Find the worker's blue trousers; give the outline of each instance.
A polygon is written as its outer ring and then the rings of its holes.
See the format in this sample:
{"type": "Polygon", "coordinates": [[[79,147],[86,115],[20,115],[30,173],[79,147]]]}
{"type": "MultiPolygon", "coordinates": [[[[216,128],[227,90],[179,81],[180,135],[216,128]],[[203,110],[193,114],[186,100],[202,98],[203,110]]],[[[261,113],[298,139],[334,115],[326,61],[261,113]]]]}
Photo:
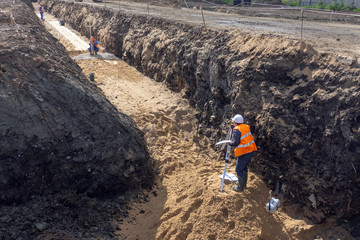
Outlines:
{"type": "Polygon", "coordinates": [[[43,20],[43,14],[44,13],[40,12],[41,20],[43,20]]]}
{"type": "MultiPolygon", "coordinates": [[[[95,45],[94,48],[94,52],[98,52],[99,51],[99,47],[98,49],[95,45]]],[[[91,54],[91,46],[89,43],[90,47],[88,49],[91,54]]]]}
{"type": "Polygon", "coordinates": [[[237,158],[236,166],[235,170],[239,178],[240,177],[244,177],[244,173],[247,173],[248,171],[248,166],[254,154],[254,152],[250,152],[250,153],[245,154],[238,157],[237,158]]]}

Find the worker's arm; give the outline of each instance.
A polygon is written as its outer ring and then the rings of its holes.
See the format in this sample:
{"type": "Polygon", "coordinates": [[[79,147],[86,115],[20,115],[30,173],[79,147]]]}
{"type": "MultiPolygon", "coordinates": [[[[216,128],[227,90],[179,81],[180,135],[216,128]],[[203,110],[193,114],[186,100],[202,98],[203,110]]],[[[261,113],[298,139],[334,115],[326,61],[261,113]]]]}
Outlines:
{"type": "Polygon", "coordinates": [[[231,146],[238,146],[240,144],[241,132],[237,129],[233,131],[233,133],[231,141],[229,144],[231,146]]]}

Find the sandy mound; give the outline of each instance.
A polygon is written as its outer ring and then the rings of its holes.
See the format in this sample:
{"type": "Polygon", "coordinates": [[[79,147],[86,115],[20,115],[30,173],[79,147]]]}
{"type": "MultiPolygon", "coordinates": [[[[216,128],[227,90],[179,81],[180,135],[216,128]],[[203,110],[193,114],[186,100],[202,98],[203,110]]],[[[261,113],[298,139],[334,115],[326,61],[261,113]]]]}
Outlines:
{"type": "MultiPolygon", "coordinates": [[[[169,91],[162,83],[158,83],[142,75],[122,61],[103,61],[96,59],[90,60],[77,61],[87,76],[91,72],[95,72],[95,82],[108,98],[119,110],[133,117],[145,134],[149,149],[153,158],[157,160],[159,178],[157,182],[158,188],[150,194],[150,200],[145,204],[133,203],[132,208],[129,212],[129,218],[124,220],[119,226],[117,233],[120,239],[250,239],[258,239],[262,233],[263,239],[309,239],[317,236],[321,239],[351,238],[345,230],[336,227],[333,222],[322,225],[312,225],[293,205],[291,213],[286,213],[281,209],[274,215],[269,214],[265,209],[269,191],[264,182],[256,175],[250,172],[248,188],[244,193],[237,193],[231,190],[232,183],[226,181],[223,193],[219,193],[221,182],[220,177],[224,168],[223,156],[219,161],[219,153],[212,150],[211,142],[205,137],[197,134],[196,113],[182,97],[182,94],[169,91]]],[[[234,174],[235,162],[233,159],[227,169],[234,174]]]]}

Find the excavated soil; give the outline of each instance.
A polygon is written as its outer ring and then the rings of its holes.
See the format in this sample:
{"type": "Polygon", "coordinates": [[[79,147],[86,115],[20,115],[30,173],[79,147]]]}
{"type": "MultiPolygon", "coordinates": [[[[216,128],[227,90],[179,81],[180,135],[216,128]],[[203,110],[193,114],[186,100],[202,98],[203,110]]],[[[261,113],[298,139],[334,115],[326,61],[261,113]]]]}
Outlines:
{"type": "MultiPolygon", "coordinates": [[[[314,11],[314,9],[304,9],[303,15],[300,8],[279,8],[278,6],[258,7],[233,7],[216,4],[212,4],[208,2],[197,2],[187,1],[175,2],[162,2],[150,1],[138,3],[114,0],[106,2],[106,8],[124,14],[139,15],[158,18],[162,18],[178,22],[187,23],[201,27],[205,26],[221,30],[241,30],[241,32],[253,35],[262,34],[266,34],[272,36],[282,36],[292,40],[303,40],[316,47],[317,50],[328,52],[336,56],[339,60],[349,64],[354,60],[359,65],[360,47],[357,40],[360,38],[360,28],[358,24],[360,21],[360,13],[345,13],[322,11],[314,11]],[[202,15],[200,9],[200,4],[204,10],[202,15]]],[[[97,6],[103,8],[105,7],[105,3],[95,3],[90,0],[84,0],[81,4],[84,6],[97,6]]],[[[66,2],[73,2],[72,0],[66,2]]]]}
{"type": "MultiPolygon", "coordinates": [[[[95,58],[90,58],[85,60],[76,60],[87,77],[91,73],[95,73],[95,83],[104,93],[107,97],[120,111],[130,115],[137,123],[144,132],[150,152],[153,158],[157,160],[159,177],[156,191],[151,193],[148,203],[132,203],[129,212],[129,217],[119,224],[119,228],[115,233],[118,239],[256,239],[261,237],[265,239],[304,239],[316,237],[320,239],[341,238],[351,238],[348,232],[340,227],[336,227],[335,221],[329,219],[327,223],[319,225],[313,225],[296,210],[287,213],[281,209],[275,216],[267,213],[264,207],[267,201],[268,188],[256,174],[250,173],[249,188],[243,195],[232,191],[230,182],[225,182],[223,193],[219,193],[221,181],[219,177],[224,169],[223,161],[219,161],[219,153],[212,150],[213,146],[208,138],[197,134],[196,113],[182,95],[171,91],[163,84],[144,76],[121,60],[102,60],[95,58]]],[[[71,55],[78,55],[71,43],[67,42],[65,46],[71,55]]],[[[234,172],[235,163],[232,159],[229,172],[234,172]]],[[[66,42],[64,38],[60,36],[60,41],[66,42]]]]}
{"type": "Polygon", "coordinates": [[[315,222],[321,222],[331,216],[350,219],[357,216],[359,205],[356,200],[359,196],[358,177],[359,165],[358,156],[360,151],[359,144],[359,67],[356,61],[345,63],[339,60],[335,55],[316,50],[312,45],[270,34],[250,34],[237,30],[202,29],[190,19],[190,23],[138,14],[130,15],[114,10],[63,2],[56,3],[49,0],[47,8],[59,17],[67,19],[68,23],[85,35],[89,35],[89,23],[93,32],[105,48],[156,81],[165,82],[173,91],[180,92],[198,112],[199,132],[211,138],[212,144],[225,136],[230,117],[236,113],[242,113],[253,128],[259,148],[259,154],[251,166],[274,188],[279,184],[287,202],[298,203],[302,206],[304,213],[315,222]]]}
{"type": "Polygon", "coordinates": [[[108,238],[117,227],[111,221],[127,216],[125,204],[128,198],[144,201],[145,197],[142,189],[151,189],[153,185],[153,164],[147,149],[143,134],[130,117],[118,111],[93,83],[89,82],[79,67],[67,54],[65,49],[54,37],[50,35],[31,9],[21,1],[5,3],[1,2],[0,23],[0,40],[2,44],[0,48],[0,104],[1,108],[0,127],[0,239],[36,239],[52,239],[51,236],[67,233],[75,238],[81,237],[87,239],[101,235],[108,238]],[[45,236],[40,236],[45,230],[45,236]]]}
{"type": "MultiPolygon", "coordinates": [[[[143,132],[151,157],[155,160],[157,176],[153,191],[100,201],[96,198],[80,197],[72,192],[57,195],[53,198],[35,197],[30,202],[20,206],[2,206],[1,232],[6,239],[28,239],[30,235],[39,239],[282,239],[355,239],[357,226],[348,227],[359,209],[358,203],[359,135],[358,117],[359,107],[359,69],[355,66],[344,66],[331,56],[318,52],[309,45],[296,43],[282,38],[259,37],[233,32],[204,31],[195,27],[158,20],[115,15],[105,10],[94,9],[92,23],[101,48],[112,52],[137,68],[131,67],[121,60],[103,60],[96,58],[75,61],[82,69],[85,76],[95,72],[95,83],[104,95],[119,111],[132,117],[143,132]],[[238,112],[243,113],[248,122],[254,127],[253,132],[259,148],[251,167],[248,189],[243,193],[232,192],[230,183],[226,182],[223,193],[219,193],[221,175],[224,166],[222,153],[214,150],[214,143],[223,138],[227,130],[230,116],[238,112]],[[270,215],[265,209],[270,185],[273,189],[279,181],[281,206],[276,214],[270,215]],[[144,76],[138,70],[151,77],[144,76]],[[130,204],[125,207],[129,198],[130,204]]],[[[56,14],[62,11],[61,17],[87,36],[86,25],[87,8],[52,4],[47,7],[56,14]]],[[[71,57],[82,53],[45,21],[45,25],[65,46],[71,57]]],[[[234,172],[235,162],[232,158],[228,170],[234,172]]]]}

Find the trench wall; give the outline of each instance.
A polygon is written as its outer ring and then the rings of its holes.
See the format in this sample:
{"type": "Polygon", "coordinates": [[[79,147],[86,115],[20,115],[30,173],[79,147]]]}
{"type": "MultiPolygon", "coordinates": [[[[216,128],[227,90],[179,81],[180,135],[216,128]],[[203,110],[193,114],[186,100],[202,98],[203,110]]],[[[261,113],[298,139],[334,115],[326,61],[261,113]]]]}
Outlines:
{"type": "Polygon", "coordinates": [[[0,205],[21,203],[34,197],[69,192],[87,195],[93,197],[112,197],[117,194],[123,194],[129,190],[137,190],[141,187],[152,187],[152,166],[142,133],[130,117],[120,113],[104,96],[95,85],[90,83],[83,74],[81,68],[69,57],[64,48],[45,28],[33,11],[22,1],[1,3],[0,22],[0,109],[0,205]],[[14,20],[10,20],[10,12],[14,20]]]}
{"type": "Polygon", "coordinates": [[[360,132],[360,75],[360,69],[351,65],[343,65],[330,55],[318,52],[309,45],[277,37],[262,36],[254,36],[235,31],[204,29],[197,26],[150,17],[128,15],[106,9],[71,3],[47,1],[47,9],[57,17],[64,18],[66,22],[84,35],[89,35],[89,21],[95,36],[106,51],[114,53],[146,75],[157,81],[164,81],[171,90],[181,92],[199,112],[200,131],[216,141],[225,136],[232,116],[237,113],[242,114],[251,126],[259,150],[252,162],[251,169],[262,175],[273,188],[279,182],[280,189],[287,202],[299,203],[307,216],[316,221],[320,222],[330,215],[349,218],[357,214],[360,208],[359,174],[360,132]]]}

